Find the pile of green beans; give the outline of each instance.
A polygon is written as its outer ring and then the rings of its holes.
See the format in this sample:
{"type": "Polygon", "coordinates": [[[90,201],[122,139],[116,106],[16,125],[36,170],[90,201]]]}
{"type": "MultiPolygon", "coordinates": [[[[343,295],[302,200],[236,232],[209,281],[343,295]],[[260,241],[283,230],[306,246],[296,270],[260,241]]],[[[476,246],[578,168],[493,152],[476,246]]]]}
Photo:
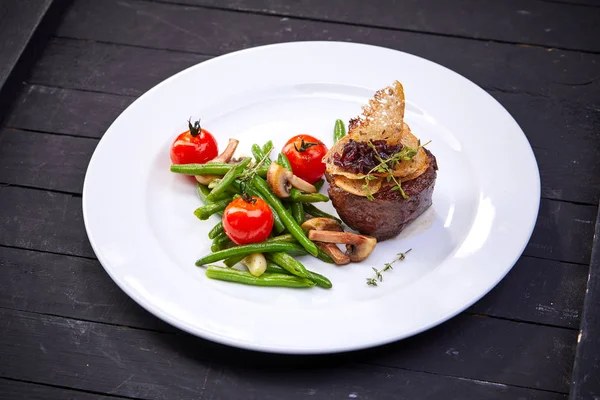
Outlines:
{"type": "MultiPolygon", "coordinates": [[[[208,237],[212,240],[211,253],[202,257],[196,261],[196,266],[207,266],[206,273],[208,278],[252,285],[303,288],[309,288],[316,285],[327,289],[332,287],[332,283],[324,276],[308,270],[294,257],[306,255],[310,255],[332,264],[332,259],[311,241],[300,227],[308,215],[333,217],[319,210],[312,203],[329,201],[328,197],[319,193],[304,193],[296,189],[291,189],[289,198],[282,200],[275,195],[264,178],[272,161],[269,155],[273,148],[273,143],[269,141],[262,147],[256,144],[251,146],[254,166],[250,165],[252,158],[244,157],[234,164],[217,162],[211,162],[204,164],[175,164],[171,166],[171,172],[188,175],[212,175],[216,177],[209,185],[197,184],[197,194],[204,204],[193,212],[200,220],[206,220],[216,213],[221,215],[230,202],[244,193],[264,200],[270,207],[274,217],[273,236],[261,243],[242,245],[235,245],[227,235],[224,229],[223,222],[219,221],[208,233],[208,237]],[[268,262],[266,271],[259,278],[247,272],[231,268],[253,253],[262,253],[268,262]],[[210,264],[221,260],[226,267],[218,267],[210,264]]],[[[291,164],[285,154],[279,153],[276,162],[292,172],[291,164]]],[[[321,179],[314,185],[319,191],[325,181],[321,179]]]]}

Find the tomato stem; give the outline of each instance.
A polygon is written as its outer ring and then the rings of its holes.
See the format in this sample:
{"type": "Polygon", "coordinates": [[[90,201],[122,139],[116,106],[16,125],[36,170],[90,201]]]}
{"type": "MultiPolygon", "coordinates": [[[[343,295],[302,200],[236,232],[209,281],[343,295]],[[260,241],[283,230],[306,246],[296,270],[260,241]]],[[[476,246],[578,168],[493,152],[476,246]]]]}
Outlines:
{"type": "Polygon", "coordinates": [[[294,148],[299,152],[303,152],[310,148],[310,147],[317,146],[323,144],[320,142],[307,142],[303,139],[302,138],[300,148],[297,147],[296,143],[294,143],[294,148]]]}
{"type": "Polygon", "coordinates": [[[242,194],[241,198],[247,203],[252,204],[256,203],[257,200],[250,195],[246,192],[244,191],[242,194]]]}
{"type": "Polygon", "coordinates": [[[188,125],[190,133],[191,136],[194,137],[198,136],[201,132],[200,119],[199,119],[192,124],[191,119],[191,117],[189,121],[188,119],[188,125]]]}

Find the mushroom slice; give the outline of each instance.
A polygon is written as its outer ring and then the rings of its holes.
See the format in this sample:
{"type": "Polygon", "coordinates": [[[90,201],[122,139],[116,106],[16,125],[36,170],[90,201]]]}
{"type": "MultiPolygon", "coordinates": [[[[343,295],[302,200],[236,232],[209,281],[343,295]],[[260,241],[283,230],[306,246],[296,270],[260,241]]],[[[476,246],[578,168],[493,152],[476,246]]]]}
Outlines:
{"type": "Polygon", "coordinates": [[[335,220],[330,218],[320,217],[314,217],[316,218],[311,218],[305,221],[300,227],[307,233],[311,230],[326,231],[332,231],[343,232],[342,226],[335,220]]]}
{"type": "Polygon", "coordinates": [[[350,257],[343,252],[338,248],[336,244],[332,243],[318,242],[314,244],[325,253],[333,260],[336,265],[344,265],[349,264],[351,260],[350,257]]]}
{"type": "Polygon", "coordinates": [[[375,247],[377,242],[376,238],[369,236],[345,232],[321,231],[313,230],[308,233],[308,238],[315,241],[340,244],[346,244],[347,249],[346,254],[352,262],[358,262],[362,261],[368,257],[375,247]]]}
{"type": "MultiPolygon", "coordinates": [[[[332,231],[343,232],[343,229],[338,222],[330,218],[317,217],[319,218],[312,218],[305,221],[300,227],[307,233],[312,230],[325,231],[332,231]]],[[[344,265],[350,263],[350,257],[345,254],[333,243],[317,242],[316,245],[324,252],[331,257],[336,265],[344,265]]]]}
{"type": "MultiPolygon", "coordinates": [[[[227,163],[232,157],[239,143],[237,139],[230,138],[227,146],[223,152],[219,155],[209,162],[218,162],[227,163]]],[[[202,184],[206,185],[210,184],[213,180],[220,178],[218,175],[196,175],[195,177],[198,182],[202,184]]]]}
{"type": "Polygon", "coordinates": [[[281,198],[286,198],[290,196],[290,190],[292,186],[307,193],[316,193],[317,191],[315,187],[311,184],[292,174],[292,172],[276,163],[277,162],[272,162],[267,172],[267,181],[274,194],[281,198]]]}

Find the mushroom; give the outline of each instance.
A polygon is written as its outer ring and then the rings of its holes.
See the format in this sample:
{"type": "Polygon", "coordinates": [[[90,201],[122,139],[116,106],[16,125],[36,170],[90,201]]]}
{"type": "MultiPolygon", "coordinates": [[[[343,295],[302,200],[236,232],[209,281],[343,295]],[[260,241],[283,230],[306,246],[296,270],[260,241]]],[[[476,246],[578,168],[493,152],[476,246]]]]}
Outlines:
{"type": "Polygon", "coordinates": [[[313,185],[294,175],[292,172],[276,163],[277,162],[272,162],[267,172],[267,181],[274,194],[281,198],[286,198],[290,196],[290,190],[292,186],[307,193],[316,193],[317,191],[313,185]]]}
{"type": "MultiPolygon", "coordinates": [[[[236,149],[239,142],[237,139],[230,138],[227,146],[223,152],[208,163],[215,162],[227,163],[232,157],[236,149]]],[[[198,182],[202,184],[206,185],[210,184],[213,180],[220,178],[218,175],[196,175],[195,177],[198,182]]]]}
{"type": "Polygon", "coordinates": [[[346,255],[354,262],[360,262],[367,258],[376,246],[377,241],[374,237],[346,232],[321,231],[315,230],[310,230],[307,237],[311,240],[329,243],[346,244],[346,255]]]}
{"type": "MultiPolygon", "coordinates": [[[[317,218],[312,218],[305,221],[300,227],[307,233],[313,230],[324,231],[343,232],[343,229],[338,222],[330,218],[324,218],[321,217],[317,218]]],[[[332,243],[317,242],[316,245],[324,252],[330,256],[336,265],[344,265],[350,263],[350,257],[342,252],[337,246],[336,244],[332,243]]]]}

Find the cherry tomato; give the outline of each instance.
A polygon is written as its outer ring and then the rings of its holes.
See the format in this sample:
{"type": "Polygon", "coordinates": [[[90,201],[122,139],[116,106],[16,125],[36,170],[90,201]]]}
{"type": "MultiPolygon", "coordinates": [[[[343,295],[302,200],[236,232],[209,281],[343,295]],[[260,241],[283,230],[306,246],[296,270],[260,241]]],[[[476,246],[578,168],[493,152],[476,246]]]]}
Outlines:
{"type": "Polygon", "coordinates": [[[259,198],[245,195],[232,201],[224,210],[222,219],[224,231],[231,240],[238,245],[261,242],[265,240],[271,232],[274,222],[274,218],[271,209],[265,201],[259,198]]]}
{"type": "Polygon", "coordinates": [[[319,180],[324,174],[326,167],[322,160],[328,150],[326,146],[319,140],[309,135],[301,134],[290,138],[283,148],[283,152],[289,159],[294,174],[304,180],[312,184],[319,180]]]}
{"type": "Polygon", "coordinates": [[[217,157],[218,153],[218,145],[213,135],[204,129],[201,129],[199,120],[193,124],[188,120],[189,130],[180,134],[173,143],[171,148],[170,157],[173,164],[189,164],[196,163],[203,164],[217,157]]]}

